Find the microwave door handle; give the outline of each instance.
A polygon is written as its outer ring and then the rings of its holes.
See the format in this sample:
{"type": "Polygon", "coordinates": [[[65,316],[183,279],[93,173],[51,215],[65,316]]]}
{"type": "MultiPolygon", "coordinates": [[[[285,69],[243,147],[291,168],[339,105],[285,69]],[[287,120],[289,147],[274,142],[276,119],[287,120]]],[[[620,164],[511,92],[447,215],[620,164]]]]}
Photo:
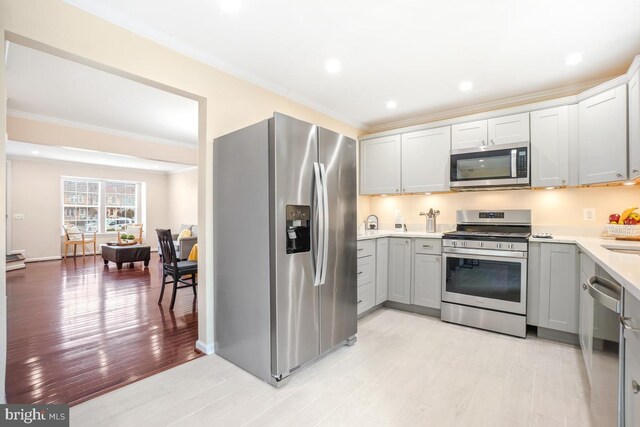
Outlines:
{"type": "Polygon", "coordinates": [[[517,149],[512,149],[511,152],[511,177],[513,178],[517,178],[517,149]]]}

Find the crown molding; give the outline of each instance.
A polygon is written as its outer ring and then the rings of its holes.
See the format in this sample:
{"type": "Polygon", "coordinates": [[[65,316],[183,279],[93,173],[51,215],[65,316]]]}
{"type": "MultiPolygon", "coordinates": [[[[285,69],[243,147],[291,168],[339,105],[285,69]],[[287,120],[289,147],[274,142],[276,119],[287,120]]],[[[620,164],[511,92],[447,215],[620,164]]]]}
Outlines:
{"type": "Polygon", "coordinates": [[[194,150],[198,149],[197,144],[156,137],[132,132],[103,127],[54,117],[40,114],[33,113],[12,109],[7,109],[7,116],[12,117],[37,121],[57,125],[79,129],[87,131],[105,134],[125,138],[167,145],[189,148],[194,150]]]}
{"type": "Polygon", "coordinates": [[[577,94],[595,87],[600,87],[609,82],[611,78],[605,78],[579,83],[558,88],[526,94],[448,110],[372,126],[370,128],[371,133],[364,135],[359,139],[368,139],[373,137],[384,136],[400,133],[426,129],[453,124],[477,120],[510,114],[536,110],[574,103],[578,101],[577,94]]]}
{"type": "Polygon", "coordinates": [[[63,0],[64,2],[99,18],[179,53],[203,63],[225,73],[255,85],[345,123],[360,130],[366,130],[370,127],[365,124],[323,106],[299,94],[295,93],[284,87],[245,71],[201,50],[188,43],[182,42],[176,38],[158,31],[147,25],[120,12],[113,10],[98,2],[93,2],[89,5],[81,4],[73,0],[63,0]]]}

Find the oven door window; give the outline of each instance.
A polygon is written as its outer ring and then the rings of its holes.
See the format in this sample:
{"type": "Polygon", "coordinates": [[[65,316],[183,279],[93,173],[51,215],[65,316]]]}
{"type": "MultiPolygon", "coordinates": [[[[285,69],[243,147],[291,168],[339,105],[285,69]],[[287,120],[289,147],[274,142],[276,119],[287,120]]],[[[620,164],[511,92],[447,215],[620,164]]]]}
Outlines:
{"type": "Polygon", "coordinates": [[[512,159],[511,150],[499,150],[494,152],[460,154],[451,156],[451,179],[454,181],[460,181],[486,179],[503,179],[512,177],[512,159]]]}
{"type": "Polygon", "coordinates": [[[469,258],[446,257],[446,291],[452,293],[518,303],[522,300],[522,288],[521,284],[523,264],[517,261],[501,260],[492,260],[469,258]]]}

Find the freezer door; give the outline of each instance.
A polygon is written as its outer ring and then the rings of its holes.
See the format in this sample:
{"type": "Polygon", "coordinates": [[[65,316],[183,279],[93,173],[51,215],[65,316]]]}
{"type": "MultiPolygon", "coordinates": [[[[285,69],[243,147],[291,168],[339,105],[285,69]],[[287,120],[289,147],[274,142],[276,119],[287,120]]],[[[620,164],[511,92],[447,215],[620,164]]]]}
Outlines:
{"type": "Polygon", "coordinates": [[[323,273],[324,282],[320,287],[320,352],[325,353],[348,338],[354,336],[357,330],[357,286],[356,273],[357,243],[356,239],[357,223],[356,144],[355,140],[319,127],[319,161],[325,171],[323,182],[328,197],[326,201],[328,214],[326,221],[328,228],[328,248],[325,266],[326,273],[323,273]]]}
{"type": "Polygon", "coordinates": [[[295,368],[319,355],[319,312],[318,289],[314,284],[317,255],[317,208],[314,165],[317,161],[317,126],[276,113],[270,123],[270,209],[272,217],[270,224],[271,244],[271,326],[272,352],[272,375],[285,377],[295,368]],[[311,207],[311,229],[316,231],[311,237],[311,251],[287,253],[287,205],[311,207]]]}

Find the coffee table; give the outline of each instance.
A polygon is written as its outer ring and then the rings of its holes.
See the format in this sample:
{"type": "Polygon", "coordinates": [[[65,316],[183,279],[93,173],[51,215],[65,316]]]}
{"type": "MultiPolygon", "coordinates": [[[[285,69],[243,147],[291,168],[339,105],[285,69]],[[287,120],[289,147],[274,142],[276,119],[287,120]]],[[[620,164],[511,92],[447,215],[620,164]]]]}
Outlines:
{"type": "Polygon", "coordinates": [[[117,246],[101,245],[101,251],[104,264],[107,265],[109,261],[116,263],[118,270],[122,269],[123,263],[130,263],[132,267],[134,262],[143,261],[146,268],[149,264],[150,258],[150,246],[135,244],[137,245],[123,246],[117,246]]]}

